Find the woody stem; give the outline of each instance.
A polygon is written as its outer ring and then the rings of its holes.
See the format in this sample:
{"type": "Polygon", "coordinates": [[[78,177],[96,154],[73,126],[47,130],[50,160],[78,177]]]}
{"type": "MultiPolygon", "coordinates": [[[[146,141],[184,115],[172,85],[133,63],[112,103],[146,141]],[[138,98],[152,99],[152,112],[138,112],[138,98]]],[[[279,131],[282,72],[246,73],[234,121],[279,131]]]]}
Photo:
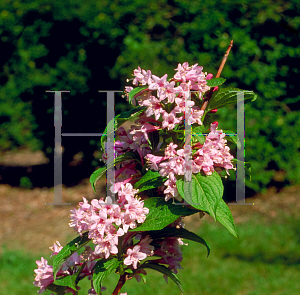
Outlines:
{"type": "Polygon", "coordinates": [[[124,275],[121,275],[116,287],[115,288],[112,294],[113,295],[118,295],[121,289],[125,283],[127,279],[127,275],[126,274],[122,274],[124,275]]]}
{"type": "MultiPolygon", "coordinates": [[[[216,76],[216,78],[220,77],[222,71],[225,65],[225,64],[230,52],[233,45],[233,40],[231,40],[230,44],[224,56],[217,73],[216,76]]],[[[212,95],[214,87],[212,87],[209,92],[207,96],[204,100],[203,105],[202,104],[201,110],[205,110],[212,95]]]]}

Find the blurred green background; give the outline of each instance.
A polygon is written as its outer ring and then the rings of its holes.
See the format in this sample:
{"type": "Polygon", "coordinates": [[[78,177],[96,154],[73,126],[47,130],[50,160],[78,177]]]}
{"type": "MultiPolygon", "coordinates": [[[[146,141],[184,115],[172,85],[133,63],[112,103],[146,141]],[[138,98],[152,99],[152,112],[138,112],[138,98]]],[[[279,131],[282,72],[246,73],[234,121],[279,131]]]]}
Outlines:
{"type": "MultiPolygon", "coordinates": [[[[1,1],[0,5],[0,46],[1,50],[0,63],[2,70],[0,76],[0,150],[4,151],[27,145],[34,150],[42,149],[51,161],[53,157],[54,139],[53,116],[54,94],[45,94],[45,90],[71,90],[70,94],[63,94],[63,132],[102,132],[105,127],[105,94],[99,94],[97,90],[122,90],[133,70],[139,66],[159,76],[167,73],[171,76],[178,64],[187,61],[191,64],[198,63],[203,66],[205,71],[215,74],[230,41],[234,39],[234,45],[222,74],[227,80],[226,85],[255,91],[259,98],[253,103],[247,103],[245,119],[246,133],[246,161],[252,162],[252,179],[246,178],[247,193],[259,192],[270,186],[282,187],[289,184],[299,183],[300,165],[299,115],[300,99],[297,83],[299,72],[299,28],[300,22],[298,1],[276,1],[266,0],[254,2],[249,0],[239,1],[152,1],[147,4],[143,1],[50,1],[1,1]]],[[[99,138],[63,137],[64,163],[70,162],[75,154],[82,151],[86,165],[87,177],[99,162],[93,158],[93,153],[98,147],[99,138]]],[[[220,128],[236,130],[236,118],[233,107],[218,111],[216,118],[220,123],[220,128]]],[[[116,114],[129,107],[120,95],[116,95],[116,114]]]]}

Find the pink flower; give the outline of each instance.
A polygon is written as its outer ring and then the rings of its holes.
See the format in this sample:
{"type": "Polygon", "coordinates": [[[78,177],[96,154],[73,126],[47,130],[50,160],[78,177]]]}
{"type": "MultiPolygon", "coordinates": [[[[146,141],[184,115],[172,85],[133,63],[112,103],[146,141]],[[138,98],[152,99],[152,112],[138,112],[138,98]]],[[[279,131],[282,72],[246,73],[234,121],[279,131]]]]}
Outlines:
{"type": "Polygon", "coordinates": [[[166,158],[161,156],[156,156],[152,154],[147,154],[145,158],[146,158],[147,162],[148,160],[150,164],[150,169],[157,171],[158,171],[158,164],[166,158]]]}
{"type": "Polygon", "coordinates": [[[177,153],[175,149],[179,146],[178,145],[173,143],[172,141],[166,148],[165,151],[165,156],[168,158],[176,156],[177,153]]]}
{"type": "Polygon", "coordinates": [[[169,176],[168,180],[163,184],[167,186],[168,187],[164,190],[165,198],[166,203],[169,199],[174,198],[178,199],[180,202],[182,198],[179,195],[178,190],[176,184],[177,179],[173,173],[172,172],[169,176]]]}
{"type": "Polygon", "coordinates": [[[160,249],[155,250],[154,253],[155,256],[161,256],[162,258],[154,261],[156,262],[169,265],[169,267],[168,268],[176,274],[177,273],[177,269],[182,269],[180,263],[182,260],[182,253],[180,249],[179,239],[177,238],[166,238],[162,243],[161,241],[161,245],[160,249]]]}
{"type": "Polygon", "coordinates": [[[177,123],[178,125],[181,121],[181,118],[176,118],[176,115],[172,110],[171,113],[164,112],[163,117],[162,129],[163,128],[168,128],[168,130],[170,130],[174,128],[177,123]]]}
{"type": "Polygon", "coordinates": [[[149,116],[155,115],[155,119],[157,120],[159,119],[162,112],[163,111],[162,106],[159,100],[154,96],[150,96],[150,98],[142,102],[142,106],[147,106],[146,115],[146,116],[151,117],[149,116]]]}
{"type": "Polygon", "coordinates": [[[116,236],[111,235],[107,235],[102,241],[97,241],[98,243],[95,248],[94,254],[101,254],[103,253],[106,260],[110,255],[111,254],[117,254],[118,252],[117,244],[118,240],[116,237],[116,236]]]}
{"type": "Polygon", "coordinates": [[[38,293],[41,294],[46,290],[47,286],[54,282],[52,265],[51,267],[48,265],[48,261],[42,257],[41,256],[41,261],[37,260],[36,263],[38,265],[38,269],[33,270],[36,274],[35,278],[35,282],[33,283],[36,287],[40,287],[40,289],[38,293]]]}
{"type": "Polygon", "coordinates": [[[201,111],[199,107],[195,107],[191,109],[191,113],[189,117],[188,118],[188,124],[190,125],[196,123],[199,125],[202,125],[202,123],[201,119],[204,113],[204,112],[202,109],[201,111]]]}
{"type": "Polygon", "coordinates": [[[141,141],[142,136],[144,136],[148,141],[148,135],[147,133],[160,129],[160,127],[156,126],[154,126],[148,123],[144,123],[143,125],[139,126],[133,126],[132,131],[129,133],[133,135],[133,140],[136,141],[141,141]]]}
{"type": "Polygon", "coordinates": [[[137,269],[137,263],[147,258],[147,254],[140,251],[141,246],[137,245],[132,249],[127,249],[127,256],[124,260],[124,264],[127,265],[133,265],[133,268],[136,269],[137,269]]]}
{"type": "Polygon", "coordinates": [[[133,87],[129,86],[125,86],[125,90],[128,94],[132,89],[133,91],[133,87]]]}
{"type": "Polygon", "coordinates": [[[152,240],[148,234],[146,237],[141,240],[138,244],[140,247],[140,252],[142,252],[150,256],[153,255],[154,246],[150,245],[150,244],[153,240],[153,238],[152,240]]]}
{"type": "Polygon", "coordinates": [[[138,65],[138,69],[135,69],[133,74],[135,77],[133,81],[133,85],[138,85],[139,82],[142,85],[150,84],[152,83],[151,76],[151,72],[149,69],[147,72],[144,70],[142,70],[138,65]]]}
{"type": "Polygon", "coordinates": [[[175,83],[174,81],[170,82],[168,82],[166,81],[163,87],[158,88],[158,96],[160,100],[161,101],[162,101],[167,98],[168,99],[168,103],[173,103],[175,98],[176,93],[180,92],[181,89],[175,88],[174,89],[175,83]]]}
{"type": "Polygon", "coordinates": [[[152,75],[152,78],[154,82],[149,85],[149,89],[152,90],[156,90],[160,87],[164,87],[165,83],[166,83],[167,75],[166,73],[162,78],[160,78],[154,75],[152,75]]]}
{"type": "Polygon", "coordinates": [[[209,80],[213,78],[213,74],[209,73],[208,75],[207,73],[206,80],[209,80]]]}
{"type": "Polygon", "coordinates": [[[54,255],[56,255],[60,252],[63,247],[59,242],[60,241],[56,241],[52,247],[49,247],[49,249],[53,251],[53,252],[50,257],[50,258],[54,255]]]}

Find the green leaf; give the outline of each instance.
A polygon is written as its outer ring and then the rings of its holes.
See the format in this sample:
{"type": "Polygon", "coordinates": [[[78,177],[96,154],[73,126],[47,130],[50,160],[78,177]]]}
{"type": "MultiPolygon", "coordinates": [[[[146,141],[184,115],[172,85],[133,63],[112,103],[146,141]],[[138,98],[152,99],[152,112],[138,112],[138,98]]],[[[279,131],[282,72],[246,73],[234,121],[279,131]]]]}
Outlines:
{"type": "Polygon", "coordinates": [[[68,275],[64,277],[56,279],[54,282],[56,284],[61,286],[65,286],[74,289],[72,290],[76,290],[76,282],[75,284],[77,277],[77,273],[76,273],[72,275],[68,275]]]}
{"type": "Polygon", "coordinates": [[[130,104],[132,104],[132,101],[135,96],[136,96],[145,89],[149,87],[147,86],[143,86],[141,87],[137,87],[132,90],[128,93],[129,101],[130,104]]]}
{"type": "Polygon", "coordinates": [[[194,126],[196,127],[192,126],[192,132],[196,134],[202,134],[205,130],[206,127],[203,125],[199,125],[201,126],[194,126]]]}
{"type": "Polygon", "coordinates": [[[160,230],[162,229],[176,220],[181,216],[186,216],[191,215],[198,212],[198,211],[188,208],[184,206],[177,202],[178,205],[172,204],[171,200],[167,202],[161,197],[153,197],[144,201],[144,207],[149,208],[149,212],[146,216],[146,220],[141,225],[134,229],[128,231],[141,231],[160,230]]]}
{"type": "Polygon", "coordinates": [[[183,228],[167,227],[159,231],[149,232],[150,235],[153,240],[162,238],[171,237],[177,237],[186,239],[197,242],[204,245],[207,248],[208,256],[210,252],[210,247],[208,243],[198,235],[183,228]]]}
{"type": "Polygon", "coordinates": [[[223,130],[223,133],[225,133],[227,138],[226,139],[232,142],[237,145],[237,146],[240,150],[241,146],[241,143],[238,136],[233,131],[229,130],[223,130]]]}
{"type": "Polygon", "coordinates": [[[113,271],[119,266],[121,262],[116,259],[117,258],[113,258],[108,260],[102,259],[97,262],[94,268],[93,279],[93,286],[97,294],[101,294],[101,286],[104,279],[113,271]]]}
{"type": "Polygon", "coordinates": [[[64,277],[60,278],[58,278],[53,282],[57,285],[61,286],[65,286],[71,288],[76,291],[77,289],[77,284],[79,280],[79,276],[83,270],[85,266],[85,263],[81,265],[81,267],[76,271],[78,272],[71,274],[73,275],[68,275],[64,277]]]}
{"type": "Polygon", "coordinates": [[[217,208],[216,217],[217,221],[221,223],[232,235],[238,238],[238,235],[235,227],[233,218],[230,210],[226,203],[225,203],[223,199],[221,199],[219,203],[217,208]]]}
{"type": "Polygon", "coordinates": [[[191,133],[193,137],[193,139],[195,139],[202,144],[204,144],[205,140],[206,140],[206,136],[202,134],[204,133],[203,132],[205,128],[202,124],[202,126],[192,127],[192,129],[191,133]]]}
{"type": "Polygon", "coordinates": [[[143,113],[146,108],[144,107],[136,107],[131,110],[123,112],[111,120],[107,125],[101,137],[101,146],[104,151],[105,149],[105,143],[107,140],[107,135],[109,135],[111,133],[116,131],[118,127],[128,120],[131,120],[143,113]]]}
{"type": "Polygon", "coordinates": [[[52,283],[48,285],[46,289],[52,292],[54,292],[58,295],[63,295],[65,294],[65,290],[68,288],[65,286],[60,286],[53,283],[52,283]]]}
{"type": "Polygon", "coordinates": [[[107,168],[105,165],[104,167],[102,167],[93,172],[90,177],[90,182],[95,193],[96,193],[96,189],[95,187],[96,183],[102,176],[105,172],[106,172],[107,168]]]}
{"type": "Polygon", "coordinates": [[[55,257],[53,263],[53,273],[54,279],[56,279],[56,275],[59,270],[64,262],[75,252],[81,248],[89,242],[90,240],[88,237],[88,232],[86,232],[81,236],[79,236],[67,244],[55,257]]]}
{"type": "Polygon", "coordinates": [[[97,181],[106,173],[107,169],[110,169],[114,167],[114,163],[115,164],[121,163],[128,160],[134,160],[138,158],[134,152],[127,152],[123,154],[122,154],[114,159],[114,162],[110,162],[108,166],[109,167],[105,166],[100,168],[93,172],[90,177],[90,182],[92,186],[95,193],[96,193],[96,189],[95,186],[97,181]]]}
{"type": "Polygon", "coordinates": [[[200,210],[209,212],[211,216],[213,216],[216,220],[216,213],[218,202],[222,199],[223,193],[224,188],[223,187],[222,181],[218,173],[214,171],[211,175],[202,176],[201,173],[196,174],[192,174],[192,180],[188,182],[182,179],[178,179],[176,183],[179,193],[183,198],[186,201],[195,208],[200,210]]]}
{"type": "Polygon", "coordinates": [[[183,291],[182,286],[178,278],[173,272],[163,265],[150,263],[143,263],[139,268],[139,269],[143,268],[147,268],[155,270],[165,275],[174,281],[178,287],[182,295],[183,293],[183,291]]]}
{"type": "Polygon", "coordinates": [[[141,276],[142,279],[144,284],[146,284],[146,275],[142,273],[138,273],[137,275],[141,276]]]}
{"type": "Polygon", "coordinates": [[[209,80],[205,81],[207,82],[207,86],[211,87],[215,87],[223,84],[223,83],[227,80],[221,77],[218,78],[213,78],[209,80]]]}
{"type": "Polygon", "coordinates": [[[248,91],[236,88],[223,88],[219,90],[214,92],[208,103],[208,105],[205,112],[208,112],[214,109],[218,109],[225,106],[232,104],[237,104],[237,91],[241,91],[244,92],[244,99],[245,101],[251,99],[251,102],[255,100],[257,96],[253,91],[248,91]]]}
{"type": "Polygon", "coordinates": [[[167,178],[161,176],[158,171],[156,171],[148,170],[146,174],[137,182],[135,183],[134,187],[137,189],[139,189],[139,192],[155,188],[162,186],[167,179],[167,178]]]}

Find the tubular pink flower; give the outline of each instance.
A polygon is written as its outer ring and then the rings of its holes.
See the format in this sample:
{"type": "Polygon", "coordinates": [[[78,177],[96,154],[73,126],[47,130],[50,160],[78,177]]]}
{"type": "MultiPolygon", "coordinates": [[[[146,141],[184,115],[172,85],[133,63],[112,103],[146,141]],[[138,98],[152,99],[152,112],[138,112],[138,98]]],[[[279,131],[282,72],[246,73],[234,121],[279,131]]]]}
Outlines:
{"type": "Polygon", "coordinates": [[[149,89],[152,90],[156,90],[160,87],[164,87],[165,83],[166,83],[167,75],[166,73],[164,76],[160,78],[154,75],[152,75],[152,78],[154,82],[149,85],[149,89]]]}
{"type": "Polygon", "coordinates": [[[39,292],[37,293],[41,294],[46,290],[47,286],[54,282],[53,273],[53,267],[48,265],[48,261],[42,257],[41,256],[41,261],[37,260],[36,263],[38,265],[38,269],[35,269],[34,271],[36,275],[35,278],[35,282],[33,283],[35,286],[40,288],[39,292]]]}
{"type": "Polygon", "coordinates": [[[167,128],[169,130],[173,129],[175,126],[175,124],[179,124],[181,122],[181,118],[176,118],[176,116],[175,112],[171,111],[171,113],[164,112],[163,117],[162,129],[163,128],[167,128]]]}
{"type": "Polygon", "coordinates": [[[145,158],[147,158],[145,159],[149,162],[150,166],[150,169],[157,171],[158,171],[158,164],[166,158],[167,157],[157,156],[156,156],[152,154],[147,154],[145,158]]]}
{"type": "Polygon", "coordinates": [[[124,264],[127,265],[133,265],[133,268],[136,269],[137,269],[137,263],[147,258],[147,254],[140,251],[141,246],[137,245],[132,249],[127,249],[127,256],[124,260],[124,264]]]}

